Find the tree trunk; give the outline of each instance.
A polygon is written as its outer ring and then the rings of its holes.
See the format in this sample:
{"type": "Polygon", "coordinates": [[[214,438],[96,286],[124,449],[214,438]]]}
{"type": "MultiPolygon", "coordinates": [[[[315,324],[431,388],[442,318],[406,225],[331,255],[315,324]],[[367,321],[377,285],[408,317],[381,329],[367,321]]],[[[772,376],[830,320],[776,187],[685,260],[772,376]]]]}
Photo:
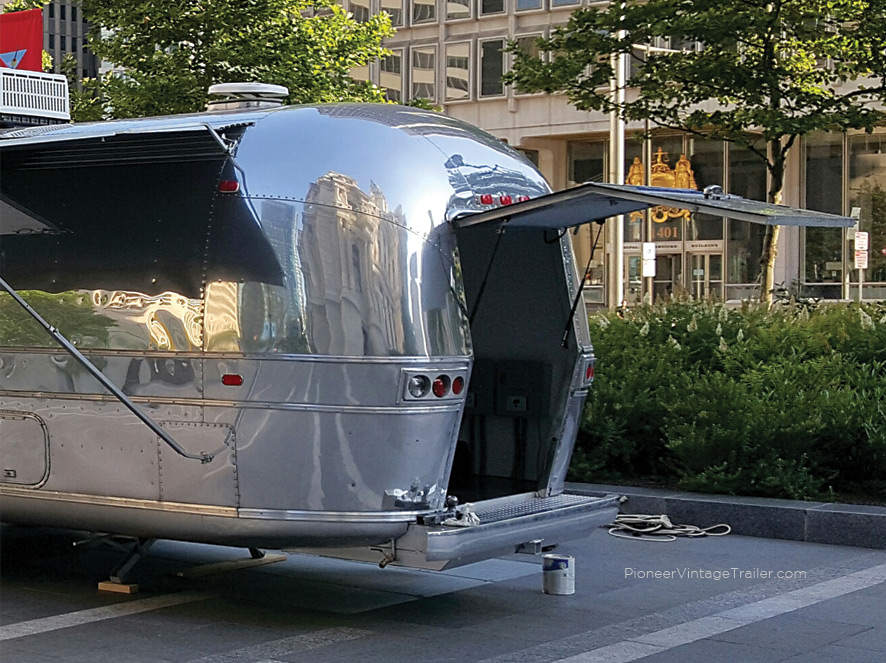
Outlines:
{"type": "Polygon", "coordinates": [[[774,266],[778,250],[778,241],[780,233],[780,226],[776,225],[767,226],[763,241],[762,253],[760,262],[761,270],[761,299],[767,306],[771,307],[773,298],[774,280],[774,266]]]}
{"type": "MultiPolygon", "coordinates": [[[[780,232],[780,225],[767,226],[763,241],[762,254],[760,259],[761,301],[771,307],[773,299],[774,279],[774,266],[778,251],[778,243],[780,232]]],[[[767,202],[781,205],[782,199],[786,158],[786,153],[793,141],[790,141],[786,147],[782,145],[781,140],[777,139],[769,141],[769,159],[768,166],[770,177],[770,185],[767,197],[767,202]]]]}

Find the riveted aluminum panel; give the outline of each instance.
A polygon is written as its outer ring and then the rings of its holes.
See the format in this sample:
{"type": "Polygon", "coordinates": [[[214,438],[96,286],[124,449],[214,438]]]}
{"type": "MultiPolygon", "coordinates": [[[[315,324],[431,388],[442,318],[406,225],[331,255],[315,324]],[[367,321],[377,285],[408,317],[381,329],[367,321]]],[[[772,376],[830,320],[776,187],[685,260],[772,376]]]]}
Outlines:
{"type": "MultiPolygon", "coordinates": [[[[242,508],[359,512],[426,510],[442,507],[454,448],[454,433],[460,419],[458,407],[429,412],[400,407],[397,411],[339,408],[340,411],[296,411],[244,408],[237,412],[237,460],[241,503],[242,508]],[[420,502],[412,507],[408,501],[414,497],[420,502]]],[[[207,408],[207,420],[216,416],[212,408],[207,408]]]]}
{"type": "Polygon", "coordinates": [[[157,439],[153,433],[120,404],[57,398],[33,401],[35,412],[45,420],[50,436],[50,475],[43,489],[50,491],[69,491],[89,494],[151,499],[159,499],[159,481],[157,439]]]}
{"type": "Polygon", "coordinates": [[[235,430],[232,425],[195,422],[176,422],[164,421],[159,424],[190,454],[213,453],[213,460],[208,463],[182,457],[158,440],[160,495],[160,501],[239,507],[239,494],[237,477],[236,446],[235,430]]]}
{"type": "MultiPolygon", "coordinates": [[[[130,397],[155,397],[169,399],[198,399],[202,397],[202,358],[169,353],[147,354],[112,354],[98,355],[88,354],[107,378],[130,397]]],[[[105,397],[107,391],[75,359],[63,351],[46,349],[45,351],[31,351],[19,350],[3,353],[3,361],[8,373],[0,384],[0,392],[33,392],[58,395],[62,397],[92,395],[105,397]]]]}

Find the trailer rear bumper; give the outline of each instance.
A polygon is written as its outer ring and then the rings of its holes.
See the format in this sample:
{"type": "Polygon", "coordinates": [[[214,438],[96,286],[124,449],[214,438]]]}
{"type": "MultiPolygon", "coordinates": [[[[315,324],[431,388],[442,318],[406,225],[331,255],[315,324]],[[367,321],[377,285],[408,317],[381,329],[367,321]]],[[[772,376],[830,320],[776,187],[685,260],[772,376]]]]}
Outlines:
{"type": "Polygon", "coordinates": [[[287,552],[307,553],[353,560],[376,562],[383,566],[391,565],[436,570],[444,570],[487,559],[518,552],[542,552],[566,541],[586,537],[596,528],[613,521],[617,515],[619,496],[612,494],[581,495],[566,493],[551,497],[539,497],[534,493],[525,493],[476,502],[472,509],[480,519],[479,524],[467,526],[409,524],[406,533],[384,545],[359,548],[289,548],[287,552]]]}
{"type": "Polygon", "coordinates": [[[455,566],[486,558],[532,549],[546,549],[568,540],[587,537],[596,528],[613,521],[618,511],[618,496],[602,494],[596,496],[564,493],[558,496],[541,498],[531,493],[486,500],[474,504],[474,511],[480,519],[480,524],[465,527],[451,526],[424,527],[413,525],[400,542],[401,548],[413,534],[419,541],[425,539],[425,557],[429,562],[446,561],[448,566],[455,566]]]}

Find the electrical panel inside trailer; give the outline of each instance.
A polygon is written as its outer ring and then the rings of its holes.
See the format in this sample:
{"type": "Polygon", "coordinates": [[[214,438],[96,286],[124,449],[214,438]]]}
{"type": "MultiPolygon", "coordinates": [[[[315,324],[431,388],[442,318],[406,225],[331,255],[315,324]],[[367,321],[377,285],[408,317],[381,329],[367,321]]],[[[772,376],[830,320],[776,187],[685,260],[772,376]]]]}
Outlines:
{"type": "Polygon", "coordinates": [[[546,363],[527,361],[505,361],[496,363],[495,370],[495,414],[499,416],[536,418],[544,416],[548,413],[550,399],[551,367],[546,363]]]}

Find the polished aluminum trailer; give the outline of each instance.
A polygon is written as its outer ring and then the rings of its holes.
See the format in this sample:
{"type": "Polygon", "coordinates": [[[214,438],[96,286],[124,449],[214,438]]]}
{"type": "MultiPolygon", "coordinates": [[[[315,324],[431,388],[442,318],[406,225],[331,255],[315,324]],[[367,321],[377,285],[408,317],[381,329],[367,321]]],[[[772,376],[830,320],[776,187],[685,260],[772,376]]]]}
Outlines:
{"type": "Polygon", "coordinates": [[[0,283],[0,515],[3,521],[127,535],[144,541],[165,538],[249,547],[295,549],[439,569],[517,550],[540,550],[586,534],[615,516],[617,497],[566,494],[563,484],[595,362],[567,227],[675,200],[687,208],[782,223],[845,224],[845,219],[762,206],[719,194],[591,184],[554,194],[535,167],[507,145],[467,124],[433,113],[390,105],[341,105],[278,108],[24,129],[0,134],[0,283]]]}

